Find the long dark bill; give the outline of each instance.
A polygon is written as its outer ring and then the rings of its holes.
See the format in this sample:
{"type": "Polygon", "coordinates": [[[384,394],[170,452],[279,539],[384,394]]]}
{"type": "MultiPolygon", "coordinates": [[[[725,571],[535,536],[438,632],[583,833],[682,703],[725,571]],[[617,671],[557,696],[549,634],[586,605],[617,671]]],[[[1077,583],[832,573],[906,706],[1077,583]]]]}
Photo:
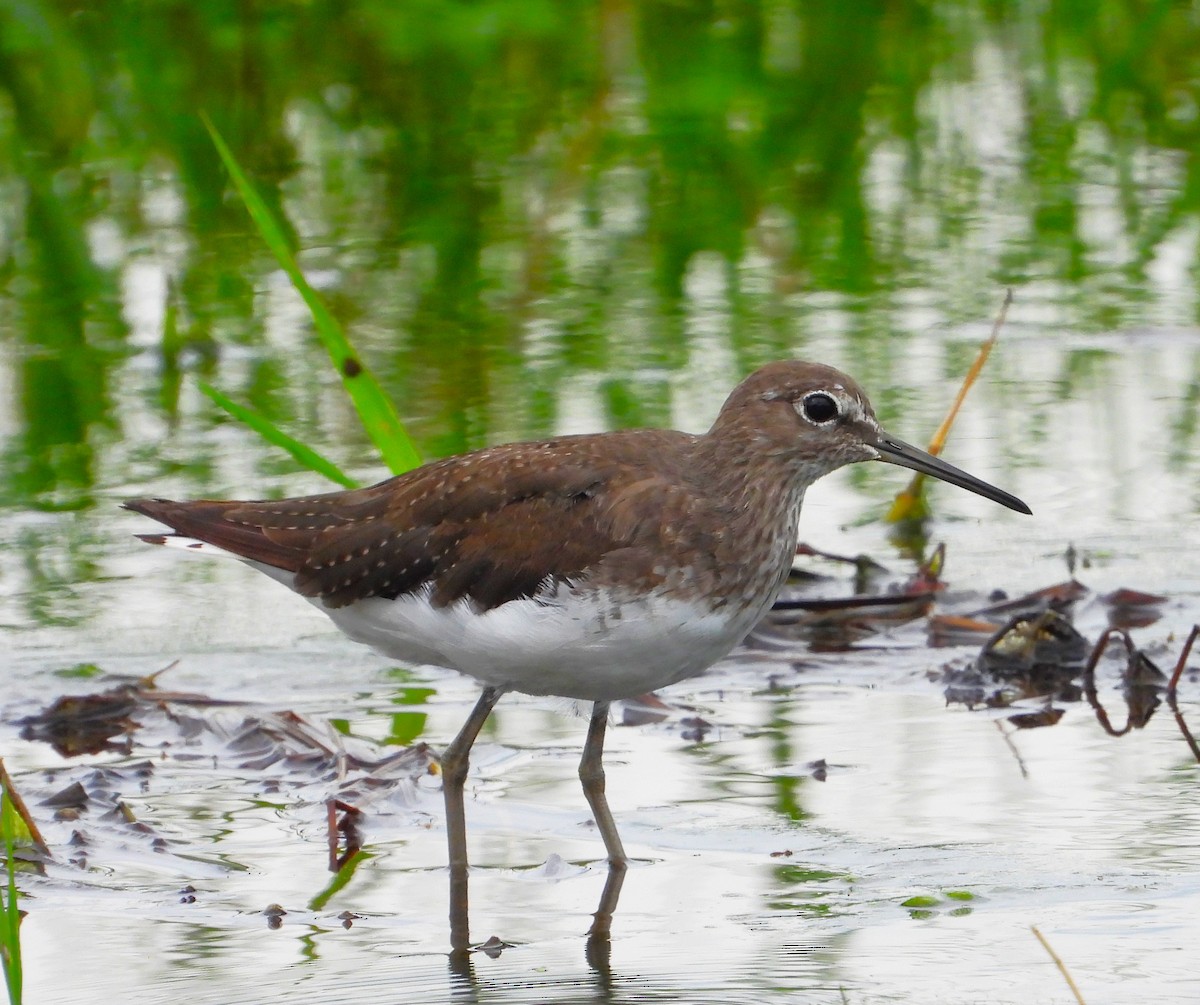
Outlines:
{"type": "Polygon", "coordinates": [[[880,455],[881,460],[911,469],[968,490],[1018,512],[1031,515],[1031,509],[1020,499],[914,446],[883,433],[874,444],[880,455]]]}

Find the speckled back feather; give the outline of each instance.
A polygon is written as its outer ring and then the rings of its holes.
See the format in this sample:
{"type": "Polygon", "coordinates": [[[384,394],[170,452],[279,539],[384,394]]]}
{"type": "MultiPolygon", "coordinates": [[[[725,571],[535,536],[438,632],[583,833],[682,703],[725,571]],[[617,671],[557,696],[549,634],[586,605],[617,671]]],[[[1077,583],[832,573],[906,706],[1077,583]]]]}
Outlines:
{"type": "Polygon", "coordinates": [[[274,501],[177,501],[135,498],[125,506],[168,525],[178,535],[194,538],[254,562],[295,573],[294,588],[304,596],[319,597],[327,607],[338,608],[370,596],[391,599],[429,587],[435,607],[466,599],[484,611],[514,599],[533,597],[544,584],[584,578],[618,562],[639,578],[654,577],[652,553],[687,525],[693,497],[682,465],[666,464],[667,470],[649,470],[642,450],[672,444],[667,457],[684,456],[692,436],[668,431],[642,430],[613,435],[568,437],[538,443],[510,444],[436,462],[368,488],[274,501]]]}

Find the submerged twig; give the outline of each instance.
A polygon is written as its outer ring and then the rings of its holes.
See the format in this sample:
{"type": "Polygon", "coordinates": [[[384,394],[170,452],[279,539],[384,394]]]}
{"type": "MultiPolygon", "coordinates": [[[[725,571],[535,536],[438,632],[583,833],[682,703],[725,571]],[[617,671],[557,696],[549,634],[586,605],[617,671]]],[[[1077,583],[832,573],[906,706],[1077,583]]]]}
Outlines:
{"type": "Polygon", "coordinates": [[[1178,684],[1194,644],[1200,633],[1200,625],[1194,625],[1186,641],[1166,689],[1166,701],[1173,714],[1176,724],[1189,747],[1194,758],[1200,763],[1200,746],[1188,727],[1178,706],[1177,697],[1178,684]]]}
{"type": "Polygon", "coordinates": [[[1197,762],[1200,762],[1200,745],[1192,734],[1174,698],[1170,696],[1167,700],[1177,726],[1189,747],[1193,756],[1197,762]]]}
{"type": "Polygon", "coordinates": [[[1036,925],[1030,925],[1031,930],[1054,962],[1073,994],[1079,1005],[1086,1005],[1086,1002],[1068,970],[1064,962],[1051,946],[1036,925]]]}
{"type": "Polygon", "coordinates": [[[1017,763],[1021,774],[1024,779],[1029,779],[1029,773],[1021,755],[1008,732],[1004,729],[1003,724],[1000,720],[994,720],[996,726],[1017,763]]]}
{"type": "Polygon", "coordinates": [[[1200,625],[1194,625],[1186,641],[1167,686],[1166,697],[1174,705],[1178,684],[1194,644],[1200,633],[1200,625]]]}

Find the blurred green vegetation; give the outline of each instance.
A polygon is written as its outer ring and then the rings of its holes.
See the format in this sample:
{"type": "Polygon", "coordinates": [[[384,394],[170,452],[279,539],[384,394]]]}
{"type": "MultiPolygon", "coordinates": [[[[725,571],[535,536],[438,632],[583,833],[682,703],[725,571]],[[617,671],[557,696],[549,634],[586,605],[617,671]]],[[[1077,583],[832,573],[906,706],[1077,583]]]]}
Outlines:
{"type": "Polygon", "coordinates": [[[110,2],[102,4],[0,0],[0,337],[11,398],[0,501],[46,509],[89,507],[97,488],[190,472],[200,483],[213,473],[207,445],[176,455],[147,443],[146,428],[165,436],[193,412],[216,424],[217,410],[190,398],[184,374],[195,370],[309,443],[339,443],[342,461],[364,462],[364,438],[319,391],[336,378],[319,366],[307,320],[293,321],[307,342],[283,330],[275,266],[246,219],[199,116],[208,114],[287,231],[286,238],[430,457],[556,427],[572,387],[591,380],[611,425],[670,422],[669,379],[721,330],[736,369],[801,350],[831,303],[860,376],[882,382],[903,347],[904,313],[918,289],[937,322],[987,321],[1004,285],[1049,304],[1076,329],[1098,331],[1150,322],[1192,324],[1193,297],[1161,302],[1147,273],[1166,247],[1196,225],[1200,194],[1194,152],[1200,140],[1200,18],[1193,4],[1128,0],[816,4],[790,0],[551,2],[547,0],[438,0],[277,3],[110,2]]]}

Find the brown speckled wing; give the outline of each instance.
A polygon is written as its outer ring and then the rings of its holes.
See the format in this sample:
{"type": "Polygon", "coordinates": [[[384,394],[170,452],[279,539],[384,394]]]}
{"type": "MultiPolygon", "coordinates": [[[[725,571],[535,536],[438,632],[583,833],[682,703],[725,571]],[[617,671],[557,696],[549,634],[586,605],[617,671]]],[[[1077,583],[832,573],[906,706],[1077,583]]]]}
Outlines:
{"type": "Polygon", "coordinates": [[[597,572],[620,573],[624,581],[662,578],[652,555],[688,524],[693,495],[680,484],[678,470],[656,471],[647,464],[644,449],[667,437],[678,447],[690,436],[648,431],[606,436],[603,450],[590,449],[596,437],[574,437],[541,443],[508,445],[437,462],[368,488],[278,501],[198,501],[133,500],[125,505],[164,523],[176,531],[249,559],[295,573],[294,589],[335,609],[368,597],[394,598],[429,587],[435,606],[468,599],[481,611],[534,594],[548,581],[567,581],[597,572]]]}

